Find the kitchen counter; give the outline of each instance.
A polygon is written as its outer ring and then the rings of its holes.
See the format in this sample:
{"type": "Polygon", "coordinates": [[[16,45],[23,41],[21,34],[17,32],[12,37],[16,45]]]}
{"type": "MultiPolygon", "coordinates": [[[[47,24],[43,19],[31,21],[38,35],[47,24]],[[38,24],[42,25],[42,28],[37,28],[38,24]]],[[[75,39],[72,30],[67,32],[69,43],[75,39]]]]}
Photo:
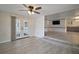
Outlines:
{"type": "Polygon", "coordinates": [[[67,27],[67,31],[74,32],[79,32],[79,27],[75,26],[77,27],[74,26],[72,27],[67,27]]]}

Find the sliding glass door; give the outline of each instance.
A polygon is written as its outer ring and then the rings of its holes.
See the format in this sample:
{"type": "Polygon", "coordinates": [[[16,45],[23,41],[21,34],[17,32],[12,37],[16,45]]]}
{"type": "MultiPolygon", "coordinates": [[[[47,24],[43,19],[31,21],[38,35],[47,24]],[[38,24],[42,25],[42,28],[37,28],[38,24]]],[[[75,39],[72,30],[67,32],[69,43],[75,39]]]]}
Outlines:
{"type": "Polygon", "coordinates": [[[28,36],[28,21],[24,20],[16,19],[16,39],[23,38],[28,36]]]}

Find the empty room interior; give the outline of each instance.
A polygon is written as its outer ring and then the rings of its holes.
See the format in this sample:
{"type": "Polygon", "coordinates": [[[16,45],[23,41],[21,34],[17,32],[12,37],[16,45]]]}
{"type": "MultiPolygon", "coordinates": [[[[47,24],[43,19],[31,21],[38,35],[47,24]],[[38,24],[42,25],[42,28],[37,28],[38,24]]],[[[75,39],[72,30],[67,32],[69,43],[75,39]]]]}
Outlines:
{"type": "Polygon", "coordinates": [[[79,52],[79,4],[0,4],[0,54],[78,54],[79,52]]]}

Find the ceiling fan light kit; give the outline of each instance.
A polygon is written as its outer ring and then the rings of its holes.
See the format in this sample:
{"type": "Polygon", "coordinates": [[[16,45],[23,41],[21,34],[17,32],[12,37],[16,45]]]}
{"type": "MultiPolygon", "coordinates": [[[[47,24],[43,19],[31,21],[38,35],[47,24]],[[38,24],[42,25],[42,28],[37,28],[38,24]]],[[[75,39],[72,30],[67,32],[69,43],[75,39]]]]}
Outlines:
{"type": "Polygon", "coordinates": [[[34,14],[36,13],[28,11],[28,13],[29,15],[34,14]]]}

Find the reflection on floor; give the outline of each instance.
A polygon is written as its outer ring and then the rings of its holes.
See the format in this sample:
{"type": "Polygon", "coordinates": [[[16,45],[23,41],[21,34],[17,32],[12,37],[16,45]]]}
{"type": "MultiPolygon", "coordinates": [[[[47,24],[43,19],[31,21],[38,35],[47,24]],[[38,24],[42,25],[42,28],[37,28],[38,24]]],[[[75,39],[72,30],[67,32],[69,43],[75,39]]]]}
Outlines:
{"type": "Polygon", "coordinates": [[[49,41],[46,41],[46,39],[42,39],[34,37],[28,37],[30,38],[21,39],[23,40],[18,40],[10,42],[0,44],[0,53],[3,54],[16,54],[14,53],[18,54],[22,54],[26,53],[31,54],[48,54],[46,53],[51,54],[55,54],[53,53],[58,54],[68,54],[75,53],[79,53],[78,51],[79,50],[75,48],[74,49],[72,45],[67,45],[62,43],[56,42],[54,41],[50,43],[49,41]]]}
{"type": "Polygon", "coordinates": [[[61,41],[68,42],[74,45],[79,45],[79,33],[75,32],[46,32],[45,35],[46,36],[48,37],[57,39],[61,41]]]}

